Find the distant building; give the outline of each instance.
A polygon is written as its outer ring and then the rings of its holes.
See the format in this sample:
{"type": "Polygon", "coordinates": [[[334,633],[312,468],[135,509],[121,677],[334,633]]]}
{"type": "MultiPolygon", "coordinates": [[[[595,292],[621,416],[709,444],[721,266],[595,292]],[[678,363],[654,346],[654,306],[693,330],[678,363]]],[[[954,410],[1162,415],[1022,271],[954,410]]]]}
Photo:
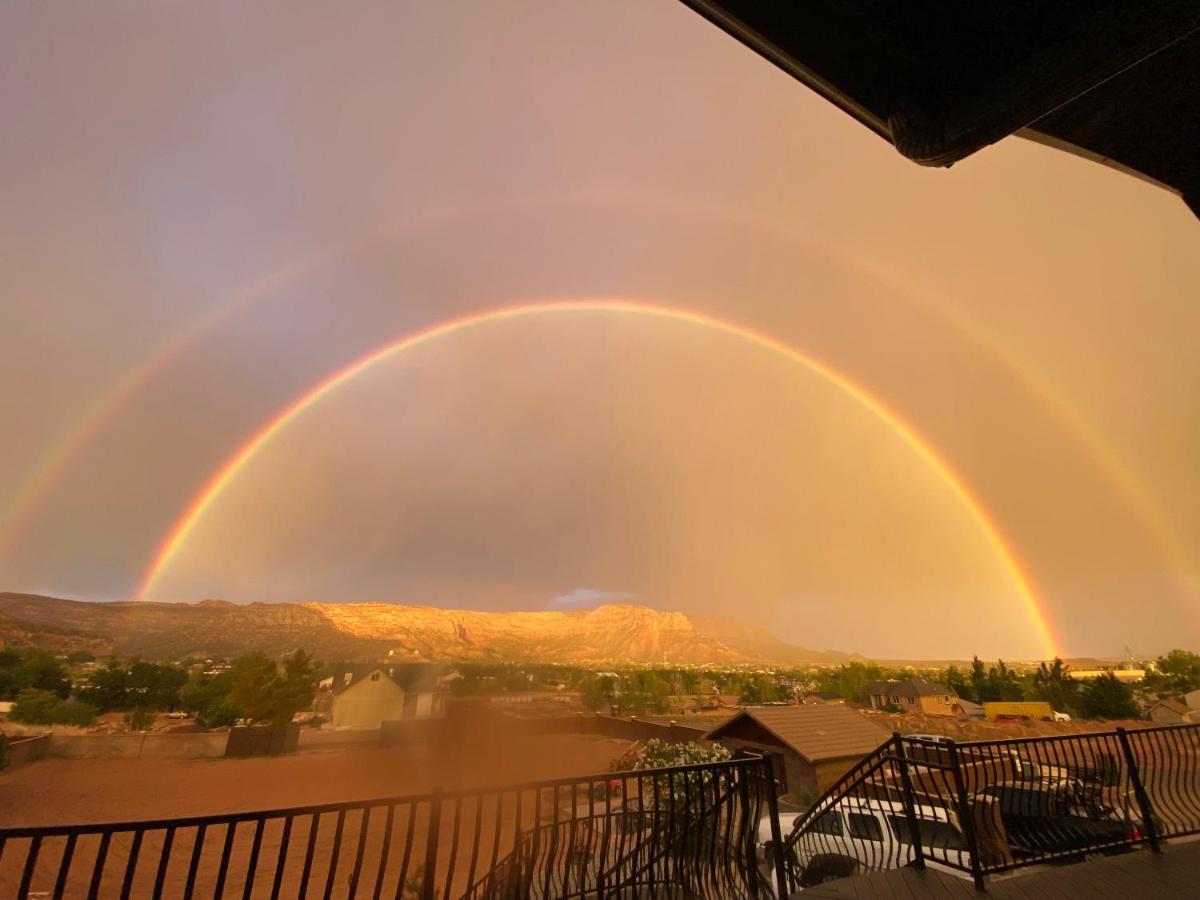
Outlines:
{"type": "Polygon", "coordinates": [[[1184,703],[1193,710],[1200,711],[1200,689],[1184,694],[1183,699],[1184,703]]]}
{"type": "Polygon", "coordinates": [[[960,697],[956,701],[956,705],[965,719],[972,720],[982,720],[986,718],[983,705],[960,697]]]}
{"type": "Polygon", "coordinates": [[[331,690],[333,695],[332,721],[336,729],[377,729],[385,721],[443,716],[445,709],[445,690],[438,685],[435,667],[419,664],[386,664],[379,666],[344,666],[334,673],[331,690]]]}
{"type": "Polygon", "coordinates": [[[869,700],[872,708],[879,709],[889,706],[894,706],[905,712],[919,712],[926,715],[951,717],[960,714],[955,710],[958,698],[954,690],[944,684],[917,677],[905,679],[876,682],[869,687],[869,700]]]}
{"type": "Polygon", "coordinates": [[[781,793],[810,798],[828,787],[864,757],[889,739],[891,733],[848,706],[820,704],[805,706],[752,707],[735,714],[705,736],[705,740],[718,741],[730,749],[769,754],[774,761],[776,778],[781,782],[781,793]]]}
{"type": "Polygon", "coordinates": [[[1189,707],[1186,703],[1174,698],[1164,698],[1156,701],[1148,710],[1148,717],[1154,722],[1161,725],[1178,724],[1188,724],[1200,722],[1200,712],[1189,707]]]}

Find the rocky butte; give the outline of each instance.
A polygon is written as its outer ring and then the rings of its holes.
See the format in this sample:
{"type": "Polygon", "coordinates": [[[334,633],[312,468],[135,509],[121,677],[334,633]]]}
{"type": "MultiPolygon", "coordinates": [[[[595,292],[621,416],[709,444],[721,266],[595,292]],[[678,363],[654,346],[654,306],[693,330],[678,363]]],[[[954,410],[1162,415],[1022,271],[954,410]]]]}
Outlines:
{"type": "Polygon", "coordinates": [[[59,650],[86,649],[94,653],[169,658],[192,656],[228,656],[257,651],[277,656],[302,646],[320,658],[369,659],[392,653],[409,659],[586,663],[590,662],[701,665],[836,663],[853,659],[849,654],[813,651],[785,643],[768,630],[749,625],[661,611],[630,604],[610,604],[583,611],[488,612],[390,604],[257,603],[235,604],[217,600],[188,603],[83,602],[26,594],[0,593],[0,640],[19,645],[31,644],[59,650]]]}

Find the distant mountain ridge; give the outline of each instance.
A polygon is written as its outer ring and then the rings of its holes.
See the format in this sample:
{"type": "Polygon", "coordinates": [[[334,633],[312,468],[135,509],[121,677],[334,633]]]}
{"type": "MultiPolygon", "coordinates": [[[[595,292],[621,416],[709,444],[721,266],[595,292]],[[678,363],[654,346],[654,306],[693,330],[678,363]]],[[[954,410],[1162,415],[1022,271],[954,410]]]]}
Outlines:
{"type": "Polygon", "coordinates": [[[582,611],[486,612],[376,603],[332,604],[312,603],[236,604],[215,600],[186,604],[135,602],[93,603],[17,593],[0,593],[0,641],[66,650],[84,649],[97,654],[175,658],[187,656],[232,656],[257,650],[275,656],[301,647],[324,659],[371,659],[393,652],[403,658],[439,661],[498,661],[710,665],[841,663],[862,657],[833,651],[815,651],[785,643],[767,629],[628,604],[608,604],[582,611]]]}

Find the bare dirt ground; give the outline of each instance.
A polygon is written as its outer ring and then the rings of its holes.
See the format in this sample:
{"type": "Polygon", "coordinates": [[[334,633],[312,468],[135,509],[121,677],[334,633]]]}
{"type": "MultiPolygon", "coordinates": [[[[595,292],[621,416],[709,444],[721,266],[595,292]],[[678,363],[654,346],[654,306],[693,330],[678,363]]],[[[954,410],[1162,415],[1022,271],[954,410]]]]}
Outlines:
{"type": "MultiPolygon", "coordinates": [[[[435,785],[451,790],[602,773],[630,742],[588,735],[506,736],[481,732],[486,737],[435,750],[427,746],[338,750],[249,759],[179,760],[117,759],[46,759],[0,774],[0,827],[113,822],[262,810],[428,793],[435,785]]],[[[64,877],[64,897],[153,896],[156,877],[163,879],[164,897],[184,897],[188,878],[195,879],[196,896],[272,897],[272,882],[279,878],[279,897],[299,896],[309,883],[309,894],[341,899],[356,894],[358,861],[362,862],[364,885],[357,895],[418,896],[420,871],[430,830],[430,804],[419,802],[376,807],[370,822],[361,810],[319,816],[275,817],[261,827],[213,825],[207,835],[191,826],[146,831],[144,843],[131,832],[116,832],[107,846],[96,834],[82,836],[72,850],[63,836],[48,837],[42,842],[30,886],[34,896],[55,896],[55,877],[65,859],[72,861],[64,877]],[[91,880],[100,857],[106,860],[98,883],[91,880]]],[[[504,816],[495,795],[448,802],[436,870],[439,886],[458,895],[511,847],[516,822],[531,828],[543,794],[525,795],[526,813],[509,798],[504,816]],[[478,849],[478,866],[469,862],[478,849]]],[[[0,897],[16,896],[31,843],[27,838],[12,838],[0,864],[0,897]]]]}
{"type": "Polygon", "coordinates": [[[912,713],[896,715],[879,712],[869,711],[863,713],[890,731],[898,730],[903,734],[940,734],[959,740],[993,740],[1007,738],[1039,737],[1112,731],[1118,727],[1133,729],[1149,727],[1154,723],[1145,720],[1052,722],[1044,721],[1010,722],[993,722],[956,719],[912,713]]]}
{"type": "Polygon", "coordinates": [[[0,827],[102,822],[211,814],[424,793],[436,784],[446,788],[496,785],[601,772],[628,748],[630,742],[586,735],[543,735],[491,740],[436,753],[425,747],[306,752],[283,756],[246,759],[181,760],[125,759],[46,759],[0,774],[0,827]]]}

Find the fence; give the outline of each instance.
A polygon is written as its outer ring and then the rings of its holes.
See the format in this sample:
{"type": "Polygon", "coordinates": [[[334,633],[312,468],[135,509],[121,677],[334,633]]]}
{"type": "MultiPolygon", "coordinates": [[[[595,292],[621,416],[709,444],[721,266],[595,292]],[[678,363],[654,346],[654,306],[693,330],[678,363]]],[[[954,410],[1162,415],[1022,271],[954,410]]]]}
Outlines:
{"type": "Polygon", "coordinates": [[[760,818],[776,816],[770,761],[757,757],[709,764],[589,776],[483,790],[439,791],[424,795],[203,817],[109,824],[0,830],[0,896],[197,898],[401,898],[491,900],[506,898],[598,898],[639,894],[749,898],[763,895],[754,847],[760,818]]]}
{"type": "Polygon", "coordinates": [[[1053,737],[964,742],[919,740],[896,736],[856,766],[797,821],[785,844],[785,877],[788,887],[805,887],[834,878],[912,864],[960,871],[981,886],[986,875],[1054,860],[1123,851],[1146,844],[1157,850],[1160,839],[1200,833],[1200,725],[1184,725],[1053,737]]]}
{"type": "MultiPolygon", "coordinates": [[[[44,735],[12,737],[7,739],[7,751],[0,763],[0,768],[6,766],[10,768],[32,762],[42,758],[46,755],[50,742],[50,735],[44,735]]],[[[4,736],[0,736],[1,742],[4,736]]]]}
{"type": "Polygon", "coordinates": [[[297,750],[301,728],[300,724],[285,724],[281,725],[266,725],[236,726],[230,730],[225,748],[224,755],[228,757],[245,757],[291,753],[297,750]]]}

